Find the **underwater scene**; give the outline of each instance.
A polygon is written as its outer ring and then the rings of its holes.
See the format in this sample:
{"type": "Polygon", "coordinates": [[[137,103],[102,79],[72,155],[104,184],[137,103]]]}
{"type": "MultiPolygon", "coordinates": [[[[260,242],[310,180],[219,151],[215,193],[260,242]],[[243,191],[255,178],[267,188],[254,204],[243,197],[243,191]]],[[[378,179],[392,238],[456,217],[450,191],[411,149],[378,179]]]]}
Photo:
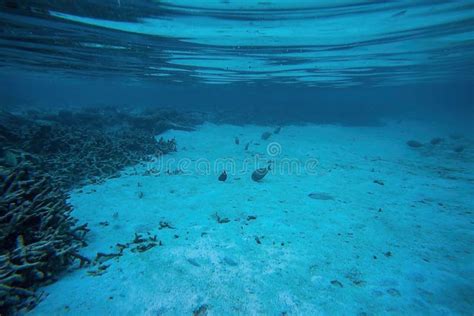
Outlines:
{"type": "Polygon", "coordinates": [[[474,315],[474,1],[253,0],[0,0],[0,315],[276,315],[474,315]]]}

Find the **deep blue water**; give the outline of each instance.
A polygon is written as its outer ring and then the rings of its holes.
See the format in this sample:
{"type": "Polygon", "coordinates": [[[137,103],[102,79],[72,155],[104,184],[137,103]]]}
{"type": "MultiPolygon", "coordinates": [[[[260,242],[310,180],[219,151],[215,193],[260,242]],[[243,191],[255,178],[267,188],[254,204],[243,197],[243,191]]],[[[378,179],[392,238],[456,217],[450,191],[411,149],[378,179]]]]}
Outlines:
{"type": "Polygon", "coordinates": [[[380,119],[427,119],[452,124],[454,129],[467,129],[466,132],[472,132],[472,122],[474,118],[474,93],[471,82],[461,81],[453,81],[437,83],[421,83],[389,87],[373,87],[361,86],[335,89],[314,87],[310,88],[296,85],[268,84],[264,86],[250,86],[239,84],[222,85],[188,84],[173,84],[147,81],[140,84],[129,85],[125,80],[109,78],[100,79],[64,78],[57,74],[37,75],[21,72],[17,73],[9,71],[0,76],[0,92],[5,105],[11,108],[24,107],[70,107],[114,105],[121,106],[154,107],[168,107],[185,110],[211,111],[224,111],[234,115],[236,123],[270,123],[277,124],[305,122],[326,123],[339,123],[351,125],[368,125],[377,124],[380,119]],[[241,116],[249,118],[246,122],[241,116]]]}

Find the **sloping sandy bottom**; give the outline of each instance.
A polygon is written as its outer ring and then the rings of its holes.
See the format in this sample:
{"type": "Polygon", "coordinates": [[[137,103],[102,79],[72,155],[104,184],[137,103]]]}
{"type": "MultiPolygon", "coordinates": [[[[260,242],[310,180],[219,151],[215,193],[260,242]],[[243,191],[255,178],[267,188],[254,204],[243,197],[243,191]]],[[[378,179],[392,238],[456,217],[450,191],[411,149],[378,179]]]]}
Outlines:
{"type": "Polygon", "coordinates": [[[101,276],[90,276],[87,271],[97,271],[97,266],[73,271],[45,289],[47,296],[30,314],[38,315],[191,315],[194,311],[207,309],[208,315],[315,315],[319,314],[350,315],[399,314],[472,314],[474,310],[474,249],[474,204],[473,143],[465,139],[453,140],[446,136],[448,132],[413,124],[390,124],[384,127],[287,126],[267,141],[260,140],[261,133],[274,128],[206,124],[194,132],[168,132],[164,137],[176,137],[179,151],[158,161],[127,169],[120,177],[73,192],[71,196],[75,216],[90,225],[89,246],[82,252],[93,259],[97,252],[117,253],[116,243],[131,243],[138,232],[145,238],[156,235],[162,244],[143,252],[131,252],[138,244],[130,244],[121,257],[104,262],[109,266],[101,276]],[[260,167],[266,166],[268,160],[273,160],[273,170],[260,184],[249,180],[254,165],[244,172],[240,170],[245,160],[253,158],[260,153],[260,167]],[[218,181],[216,172],[205,172],[206,160],[212,168],[218,158],[234,158],[236,168],[225,183],[218,181]],[[413,149],[404,143],[411,138],[426,142],[437,135],[447,138],[439,145],[413,149]],[[185,174],[167,175],[166,171],[171,161],[170,171],[180,167],[185,174]],[[451,149],[458,144],[467,144],[465,152],[456,153],[451,149]],[[145,170],[161,169],[160,175],[143,175],[145,170]],[[287,161],[294,163],[292,170],[282,170],[287,161]],[[175,228],[160,228],[160,221],[165,221],[175,228]],[[243,150],[248,141],[253,141],[248,151],[243,150]],[[266,147],[274,141],[270,150],[278,150],[269,154],[266,147]],[[239,136],[240,145],[234,143],[234,136],[239,136]],[[218,223],[215,212],[223,222],[218,223]]]}

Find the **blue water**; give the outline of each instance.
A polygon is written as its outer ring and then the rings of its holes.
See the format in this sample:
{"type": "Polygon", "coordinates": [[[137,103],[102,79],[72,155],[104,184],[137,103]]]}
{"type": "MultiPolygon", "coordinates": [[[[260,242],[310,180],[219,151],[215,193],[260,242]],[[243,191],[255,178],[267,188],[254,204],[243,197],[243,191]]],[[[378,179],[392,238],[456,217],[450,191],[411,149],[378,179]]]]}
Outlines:
{"type": "Polygon", "coordinates": [[[231,175],[223,187],[214,174],[147,178],[136,173],[162,168],[163,160],[122,170],[121,178],[70,190],[70,202],[79,221],[92,223],[89,244],[82,252],[92,257],[132,238],[135,233],[154,232],[149,223],[166,219],[175,224],[179,241],[162,229],[165,250],[147,252],[139,261],[133,253],[115,263],[105,275],[91,278],[81,269],[60,276],[59,281],[43,289],[48,295],[31,314],[112,315],[138,314],[151,315],[261,315],[472,315],[474,311],[474,199],[474,1],[402,1],[218,0],[82,0],[76,1],[4,0],[0,2],[0,109],[18,114],[30,111],[85,110],[91,107],[125,109],[131,113],[145,108],[170,109],[183,113],[206,113],[207,119],[193,132],[170,130],[159,137],[176,138],[179,151],[168,156],[175,161],[213,161],[230,157],[242,165],[243,151],[233,143],[236,137],[253,148],[244,155],[259,156],[281,165],[286,158],[300,162],[315,158],[322,170],[317,175],[276,173],[256,188],[248,181],[249,171],[231,175]],[[232,219],[226,228],[214,220],[215,211],[232,219]],[[262,141],[260,134],[282,126],[282,132],[262,141]],[[144,184],[145,200],[136,201],[136,183],[144,184]],[[269,155],[267,146],[276,143],[282,151],[278,156],[269,155]],[[419,149],[406,145],[409,139],[423,143],[419,149]],[[329,199],[315,200],[308,196],[315,192],[329,199]],[[429,142],[438,137],[443,139],[440,145],[429,142]],[[243,220],[253,214],[256,222],[243,220]],[[96,223],[110,221],[110,228],[96,223]],[[255,236],[261,241],[255,249],[255,236]]]}
{"type": "Polygon", "coordinates": [[[126,76],[131,82],[148,78],[153,81],[214,84],[237,83],[255,84],[263,81],[269,83],[298,84],[302,86],[342,87],[366,85],[379,86],[472,79],[473,53],[473,5],[470,1],[442,2],[421,1],[416,3],[375,3],[364,1],[271,1],[265,2],[225,1],[89,1],[73,5],[54,1],[46,5],[39,1],[6,1],[1,17],[4,30],[2,37],[2,66],[28,68],[36,66],[66,74],[81,74],[89,77],[126,76]]]}

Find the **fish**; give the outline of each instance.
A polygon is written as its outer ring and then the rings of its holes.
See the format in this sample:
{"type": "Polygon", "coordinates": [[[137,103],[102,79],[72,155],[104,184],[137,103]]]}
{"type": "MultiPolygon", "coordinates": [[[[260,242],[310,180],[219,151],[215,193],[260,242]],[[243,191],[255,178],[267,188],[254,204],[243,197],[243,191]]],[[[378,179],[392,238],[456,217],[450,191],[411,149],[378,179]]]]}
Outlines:
{"type": "Polygon", "coordinates": [[[227,178],[227,174],[225,170],[220,174],[220,176],[218,178],[219,181],[225,182],[227,178]]]}
{"type": "Polygon", "coordinates": [[[415,140],[408,140],[406,144],[410,147],[414,148],[418,148],[423,147],[423,144],[415,140]]]}
{"type": "Polygon", "coordinates": [[[206,304],[202,304],[204,305],[199,306],[199,308],[195,309],[193,312],[193,316],[204,316],[208,314],[208,312],[209,306],[206,304]]]}
{"type": "Polygon", "coordinates": [[[268,140],[272,134],[273,133],[266,131],[268,132],[265,132],[261,135],[261,139],[264,140],[268,140]]]}
{"type": "Polygon", "coordinates": [[[262,180],[271,169],[271,167],[269,164],[268,167],[264,168],[260,168],[256,170],[253,172],[251,177],[253,181],[258,182],[262,180]]]}
{"type": "Polygon", "coordinates": [[[248,150],[251,143],[252,142],[248,142],[245,147],[246,152],[248,150]]]}
{"type": "Polygon", "coordinates": [[[280,126],[276,128],[273,133],[275,134],[279,134],[281,130],[281,126],[280,126]]]}
{"type": "Polygon", "coordinates": [[[236,145],[239,145],[240,143],[240,141],[238,137],[235,137],[235,141],[234,139],[236,145]]]}

